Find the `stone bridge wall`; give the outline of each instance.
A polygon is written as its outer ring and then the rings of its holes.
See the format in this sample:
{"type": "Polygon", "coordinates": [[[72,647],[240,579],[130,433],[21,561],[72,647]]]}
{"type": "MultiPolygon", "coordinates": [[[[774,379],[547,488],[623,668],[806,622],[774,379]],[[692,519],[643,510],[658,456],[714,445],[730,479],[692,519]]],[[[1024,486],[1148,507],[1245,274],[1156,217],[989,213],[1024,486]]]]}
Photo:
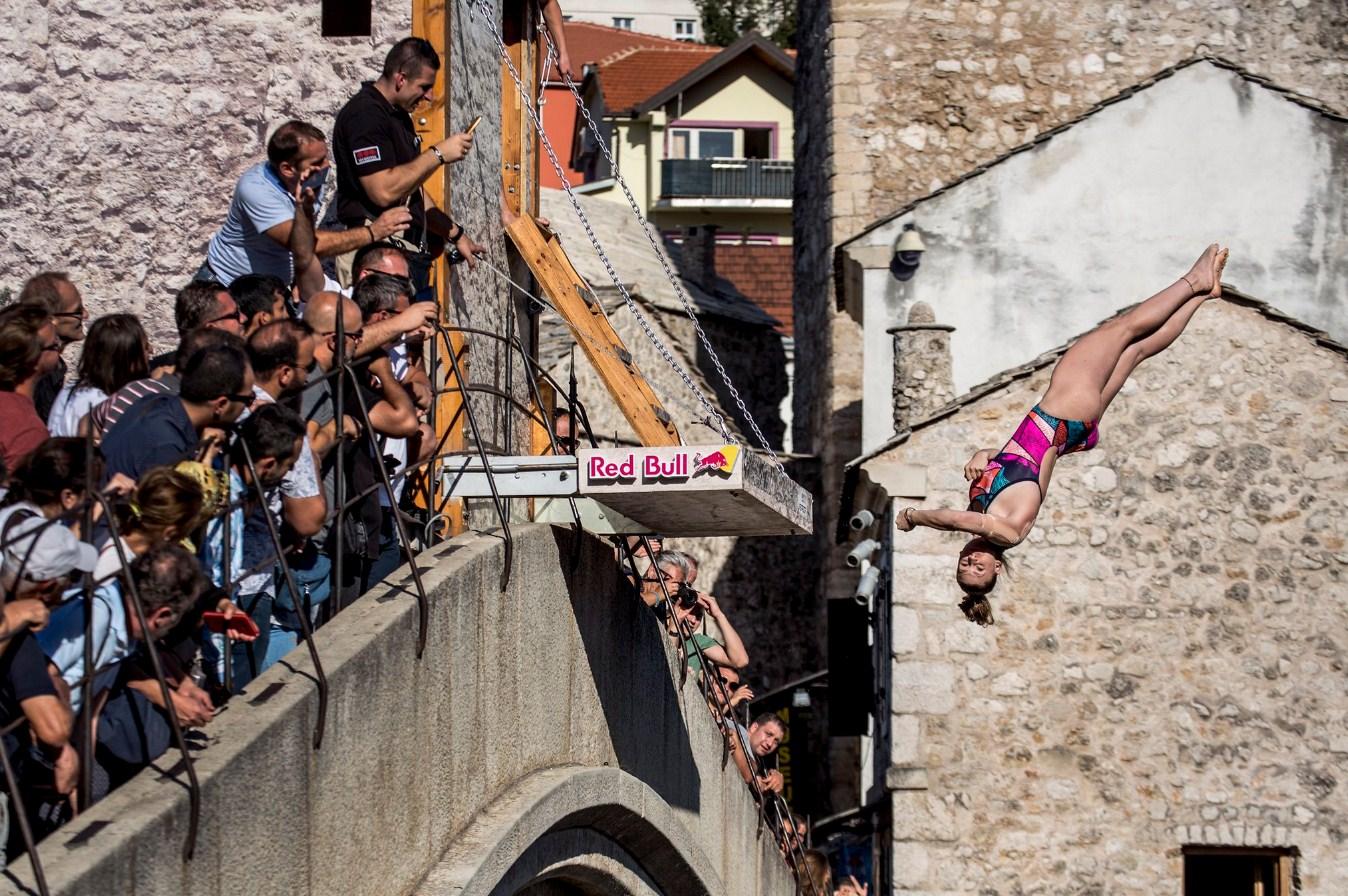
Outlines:
{"type": "MultiPolygon", "coordinates": [[[[663,634],[642,604],[623,594],[609,547],[587,538],[574,556],[570,532],[534,524],[516,531],[514,569],[507,591],[498,590],[503,547],[495,536],[463,536],[419,556],[432,606],[425,654],[415,657],[417,614],[410,584],[373,591],[317,634],[331,692],[322,749],[311,749],[317,701],[307,654],[302,650],[261,677],[212,724],[196,766],[202,789],[202,825],[194,859],[181,861],[189,805],[184,787],[159,773],[176,763],[173,754],[47,840],[40,849],[53,894],[120,894],[272,893],[359,896],[513,893],[540,880],[566,879],[587,893],[788,894],[791,878],[767,832],[759,837],[752,800],[732,765],[723,766],[721,740],[692,682],[681,693],[663,634]]],[[[14,868],[26,884],[30,871],[22,860],[14,868]]]]}

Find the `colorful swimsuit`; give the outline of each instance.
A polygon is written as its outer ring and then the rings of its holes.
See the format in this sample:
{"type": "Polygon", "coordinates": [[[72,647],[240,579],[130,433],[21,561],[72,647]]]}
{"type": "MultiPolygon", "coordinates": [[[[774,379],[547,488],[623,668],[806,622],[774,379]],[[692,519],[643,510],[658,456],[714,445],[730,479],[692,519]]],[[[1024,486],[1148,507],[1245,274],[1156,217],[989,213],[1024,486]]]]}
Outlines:
{"type": "Polygon", "coordinates": [[[1056,448],[1059,456],[1090,449],[1096,445],[1099,437],[1098,420],[1089,422],[1060,419],[1048,414],[1036,405],[1022,421],[1009,442],[990,461],[983,474],[971,484],[969,492],[970,501],[969,510],[985,513],[1001,491],[1015,483],[1026,481],[1038,482],[1043,458],[1050,447],[1056,448]],[[1025,455],[1008,450],[1014,444],[1024,451],[1025,455]],[[1044,427],[1054,433],[1051,440],[1044,435],[1044,427]]]}

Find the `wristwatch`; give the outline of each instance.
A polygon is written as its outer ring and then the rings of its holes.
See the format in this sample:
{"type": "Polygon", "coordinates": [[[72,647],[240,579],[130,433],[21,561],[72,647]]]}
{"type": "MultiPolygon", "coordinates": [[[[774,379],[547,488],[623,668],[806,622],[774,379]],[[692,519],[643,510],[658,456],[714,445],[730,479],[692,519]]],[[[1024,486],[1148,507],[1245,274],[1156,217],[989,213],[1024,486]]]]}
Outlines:
{"type": "Polygon", "coordinates": [[[446,160],[437,146],[430,146],[430,152],[434,154],[442,166],[446,164],[446,160]]]}

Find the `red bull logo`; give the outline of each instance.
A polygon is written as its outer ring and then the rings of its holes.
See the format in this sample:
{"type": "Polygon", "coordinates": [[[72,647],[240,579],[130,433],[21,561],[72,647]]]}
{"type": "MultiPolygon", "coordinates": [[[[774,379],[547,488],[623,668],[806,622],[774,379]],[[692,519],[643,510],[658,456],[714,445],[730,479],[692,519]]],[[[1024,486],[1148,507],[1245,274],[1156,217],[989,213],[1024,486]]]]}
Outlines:
{"type": "Polygon", "coordinates": [[[728,475],[732,473],[738,456],[739,446],[728,445],[704,455],[695,454],[693,458],[693,476],[706,472],[716,472],[728,475]]]}

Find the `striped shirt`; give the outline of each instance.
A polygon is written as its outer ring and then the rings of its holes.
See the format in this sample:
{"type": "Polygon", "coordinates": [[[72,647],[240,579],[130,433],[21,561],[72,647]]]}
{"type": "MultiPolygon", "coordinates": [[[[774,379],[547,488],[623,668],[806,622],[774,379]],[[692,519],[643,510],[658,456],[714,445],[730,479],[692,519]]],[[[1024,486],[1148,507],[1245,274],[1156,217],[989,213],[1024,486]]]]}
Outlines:
{"type": "Polygon", "coordinates": [[[180,378],[173,374],[167,374],[159,379],[142,379],[133,381],[124,386],[108,398],[91,408],[88,413],[88,417],[95,442],[100,442],[108,430],[112,428],[130,408],[144,399],[155,395],[166,394],[177,394],[180,388],[180,378]]]}

